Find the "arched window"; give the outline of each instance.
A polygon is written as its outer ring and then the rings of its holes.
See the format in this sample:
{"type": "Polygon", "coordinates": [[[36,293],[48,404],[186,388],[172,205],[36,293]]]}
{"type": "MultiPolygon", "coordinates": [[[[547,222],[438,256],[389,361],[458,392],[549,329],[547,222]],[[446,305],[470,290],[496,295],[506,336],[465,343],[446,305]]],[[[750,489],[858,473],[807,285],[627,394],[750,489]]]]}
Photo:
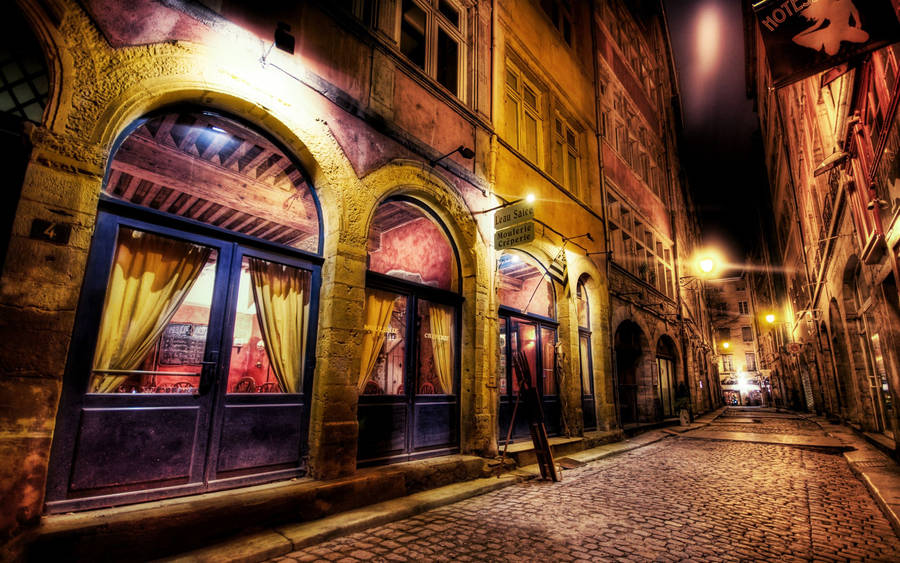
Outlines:
{"type": "MultiPolygon", "coordinates": [[[[501,355],[499,364],[498,383],[501,397],[500,412],[500,433],[505,438],[510,424],[516,396],[519,391],[519,377],[526,377],[530,385],[538,389],[542,398],[546,424],[549,433],[559,433],[561,426],[560,421],[561,413],[557,378],[555,370],[557,335],[555,292],[552,280],[546,270],[528,254],[518,251],[508,251],[500,256],[497,277],[500,319],[499,344],[501,355]],[[520,357],[527,373],[519,373],[514,367],[513,357],[520,357]]],[[[513,436],[524,436],[528,434],[527,419],[517,413],[513,436]]]]}
{"type": "Polygon", "coordinates": [[[362,462],[394,461],[448,452],[458,447],[458,433],[459,293],[459,268],[456,250],[444,226],[419,202],[404,197],[386,200],[377,208],[370,228],[367,249],[368,268],[361,365],[357,380],[360,397],[358,412],[360,423],[358,459],[362,462]]]}
{"type": "Polygon", "coordinates": [[[579,332],[579,366],[581,379],[583,420],[585,430],[593,430],[597,426],[595,405],[592,360],[592,349],[590,323],[590,309],[585,279],[581,278],[576,287],[576,304],[579,332]]]}
{"type": "Polygon", "coordinates": [[[212,482],[240,475],[244,484],[303,474],[309,397],[315,356],[317,301],[320,273],[320,214],[316,197],[299,165],[264,134],[232,118],[207,111],[168,111],[138,121],[115,148],[105,180],[73,346],[72,368],[66,377],[62,432],[61,442],[72,447],[55,461],[71,479],[52,484],[50,497],[63,509],[78,501],[66,500],[68,496],[89,497],[91,506],[124,502],[148,493],[154,497],[170,496],[186,486],[201,492],[212,482]]]}

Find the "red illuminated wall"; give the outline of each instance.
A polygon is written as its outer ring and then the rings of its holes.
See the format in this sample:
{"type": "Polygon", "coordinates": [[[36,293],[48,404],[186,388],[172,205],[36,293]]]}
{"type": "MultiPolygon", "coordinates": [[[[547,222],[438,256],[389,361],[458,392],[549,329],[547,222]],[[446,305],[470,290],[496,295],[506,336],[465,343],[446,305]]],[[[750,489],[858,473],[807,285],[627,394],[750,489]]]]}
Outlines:
{"type": "Polygon", "coordinates": [[[455,260],[448,241],[437,225],[427,218],[419,218],[383,233],[379,249],[370,253],[369,270],[386,274],[392,271],[401,271],[421,277],[421,283],[444,289],[455,290],[452,286],[452,268],[455,268],[455,260]]]}

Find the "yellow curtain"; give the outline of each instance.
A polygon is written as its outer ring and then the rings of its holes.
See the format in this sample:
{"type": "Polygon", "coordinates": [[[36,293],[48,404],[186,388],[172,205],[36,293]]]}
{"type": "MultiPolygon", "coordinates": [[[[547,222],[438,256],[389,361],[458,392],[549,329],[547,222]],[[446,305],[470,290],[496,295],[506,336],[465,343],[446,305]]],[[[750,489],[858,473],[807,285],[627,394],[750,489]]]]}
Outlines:
{"type": "Polygon", "coordinates": [[[301,389],[307,335],[310,276],[309,272],[289,266],[254,258],[248,258],[258,319],[269,360],[283,393],[298,393],[301,389]]]}
{"type": "Polygon", "coordinates": [[[211,253],[211,249],[153,234],[123,228],[119,236],[114,263],[107,290],[93,367],[96,372],[89,390],[94,393],[114,393],[128,376],[104,374],[101,370],[133,370],[139,366],[198,278],[211,253]]]}
{"type": "Polygon", "coordinates": [[[452,317],[453,311],[446,307],[429,303],[430,330],[432,335],[431,340],[436,374],[441,386],[441,393],[452,394],[453,390],[452,355],[453,351],[452,340],[452,317]]]}
{"type": "Polygon", "coordinates": [[[390,322],[395,296],[390,293],[371,289],[366,291],[365,320],[360,372],[358,379],[358,391],[362,393],[375,365],[385,339],[385,332],[390,322]]]}

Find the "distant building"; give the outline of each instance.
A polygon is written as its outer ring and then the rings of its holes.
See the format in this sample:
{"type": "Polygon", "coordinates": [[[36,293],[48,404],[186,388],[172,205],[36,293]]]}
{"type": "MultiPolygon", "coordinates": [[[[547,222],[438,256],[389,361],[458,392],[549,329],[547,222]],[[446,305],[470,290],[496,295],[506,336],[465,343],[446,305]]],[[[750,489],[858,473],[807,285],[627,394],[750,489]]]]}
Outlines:
{"type": "Polygon", "coordinates": [[[757,326],[757,317],[752,290],[745,275],[707,281],[708,300],[718,362],[719,377],[725,405],[747,405],[751,406],[770,405],[770,373],[761,367],[757,326]]]}

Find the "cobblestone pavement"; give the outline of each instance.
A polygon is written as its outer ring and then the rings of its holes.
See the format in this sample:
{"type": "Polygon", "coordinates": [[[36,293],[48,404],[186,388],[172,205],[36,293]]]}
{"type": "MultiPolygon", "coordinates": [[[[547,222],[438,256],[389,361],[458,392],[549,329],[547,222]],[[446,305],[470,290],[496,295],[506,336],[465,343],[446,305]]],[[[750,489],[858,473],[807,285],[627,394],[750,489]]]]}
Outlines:
{"type": "Polygon", "coordinates": [[[670,437],[652,445],[564,472],[561,483],[530,481],[403,520],[324,543],[275,559],[280,562],[377,560],[382,561],[674,561],[900,561],[900,540],[841,456],[783,446],[670,437]]]}

